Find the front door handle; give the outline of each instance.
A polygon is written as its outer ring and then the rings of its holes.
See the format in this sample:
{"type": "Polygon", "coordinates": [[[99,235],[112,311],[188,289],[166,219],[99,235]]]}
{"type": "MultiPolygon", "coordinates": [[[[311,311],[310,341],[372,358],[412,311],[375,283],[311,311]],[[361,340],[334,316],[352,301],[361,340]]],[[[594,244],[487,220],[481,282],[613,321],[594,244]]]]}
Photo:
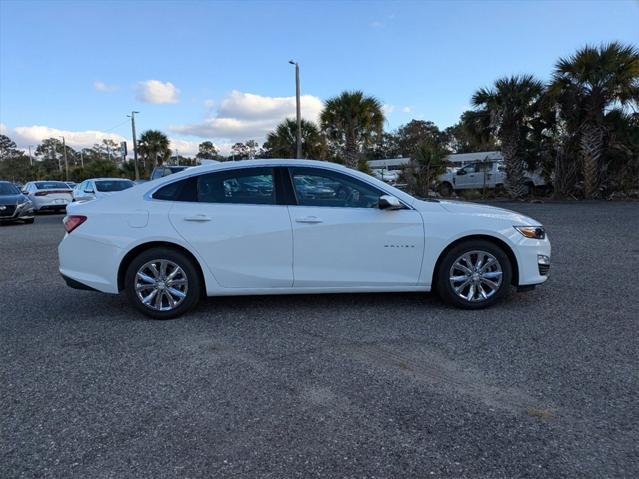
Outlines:
{"type": "Polygon", "coordinates": [[[308,223],[313,224],[318,223],[322,223],[323,221],[322,219],[316,216],[308,216],[306,217],[302,217],[298,218],[297,217],[295,221],[299,223],[308,223]]]}
{"type": "Polygon", "coordinates": [[[200,222],[206,222],[211,221],[212,218],[206,215],[202,214],[192,216],[183,218],[185,221],[200,222]]]}

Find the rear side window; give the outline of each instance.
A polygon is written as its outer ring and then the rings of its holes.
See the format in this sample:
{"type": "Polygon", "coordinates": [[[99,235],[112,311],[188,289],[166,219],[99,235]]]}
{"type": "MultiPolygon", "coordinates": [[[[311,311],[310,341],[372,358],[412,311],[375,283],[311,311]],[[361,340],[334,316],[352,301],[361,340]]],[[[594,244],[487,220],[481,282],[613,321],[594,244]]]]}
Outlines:
{"type": "Polygon", "coordinates": [[[275,192],[273,176],[273,170],[269,168],[248,168],[223,171],[199,176],[197,183],[197,197],[199,202],[216,203],[247,204],[275,204],[275,192]]]}
{"type": "Polygon", "coordinates": [[[157,190],[152,196],[155,199],[169,201],[188,201],[193,202],[197,201],[197,177],[191,177],[168,184],[157,190]]]}

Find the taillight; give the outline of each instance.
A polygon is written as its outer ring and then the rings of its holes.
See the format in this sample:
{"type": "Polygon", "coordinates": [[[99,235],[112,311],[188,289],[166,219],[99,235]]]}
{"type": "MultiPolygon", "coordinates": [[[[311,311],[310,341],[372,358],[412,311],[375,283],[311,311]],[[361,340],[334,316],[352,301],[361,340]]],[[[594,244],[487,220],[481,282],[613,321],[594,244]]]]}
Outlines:
{"type": "Polygon", "coordinates": [[[70,233],[87,220],[87,217],[82,215],[67,215],[63,220],[63,224],[65,229],[67,233],[70,233]]]}
{"type": "Polygon", "coordinates": [[[47,192],[37,192],[36,191],[35,196],[45,196],[49,193],[47,192]]]}

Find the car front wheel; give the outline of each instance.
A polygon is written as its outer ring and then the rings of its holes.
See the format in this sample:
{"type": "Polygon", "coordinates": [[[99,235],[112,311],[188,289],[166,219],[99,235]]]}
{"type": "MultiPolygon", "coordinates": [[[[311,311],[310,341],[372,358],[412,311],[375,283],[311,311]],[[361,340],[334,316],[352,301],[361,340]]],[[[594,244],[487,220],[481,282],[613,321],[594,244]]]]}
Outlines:
{"type": "Polygon", "coordinates": [[[125,291],[128,298],[136,308],[146,315],[155,319],[170,319],[180,316],[195,307],[201,295],[202,287],[200,277],[192,260],[184,254],[176,250],[169,248],[160,247],[144,251],[133,260],[127,269],[125,277],[125,291]]]}
{"type": "Polygon", "coordinates": [[[508,257],[502,249],[489,241],[481,240],[472,240],[458,244],[445,254],[437,270],[436,287],[439,294],[446,303],[466,309],[480,309],[491,305],[504,297],[509,293],[512,277],[512,266],[508,257]]]}

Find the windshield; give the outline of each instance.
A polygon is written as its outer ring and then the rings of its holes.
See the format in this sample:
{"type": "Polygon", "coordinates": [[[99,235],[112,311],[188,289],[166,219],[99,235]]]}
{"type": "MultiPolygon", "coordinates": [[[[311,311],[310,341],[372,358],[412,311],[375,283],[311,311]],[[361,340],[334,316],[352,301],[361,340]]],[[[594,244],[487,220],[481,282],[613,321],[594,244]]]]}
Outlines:
{"type": "Polygon", "coordinates": [[[62,182],[51,181],[49,182],[36,182],[35,184],[37,189],[70,189],[68,185],[67,184],[62,182]]]}
{"type": "Polygon", "coordinates": [[[101,180],[95,182],[97,190],[101,192],[112,192],[121,191],[133,187],[134,183],[130,180],[101,180]]]}
{"type": "Polygon", "coordinates": [[[19,194],[19,190],[13,185],[9,183],[0,183],[0,195],[14,195],[19,194]]]}

